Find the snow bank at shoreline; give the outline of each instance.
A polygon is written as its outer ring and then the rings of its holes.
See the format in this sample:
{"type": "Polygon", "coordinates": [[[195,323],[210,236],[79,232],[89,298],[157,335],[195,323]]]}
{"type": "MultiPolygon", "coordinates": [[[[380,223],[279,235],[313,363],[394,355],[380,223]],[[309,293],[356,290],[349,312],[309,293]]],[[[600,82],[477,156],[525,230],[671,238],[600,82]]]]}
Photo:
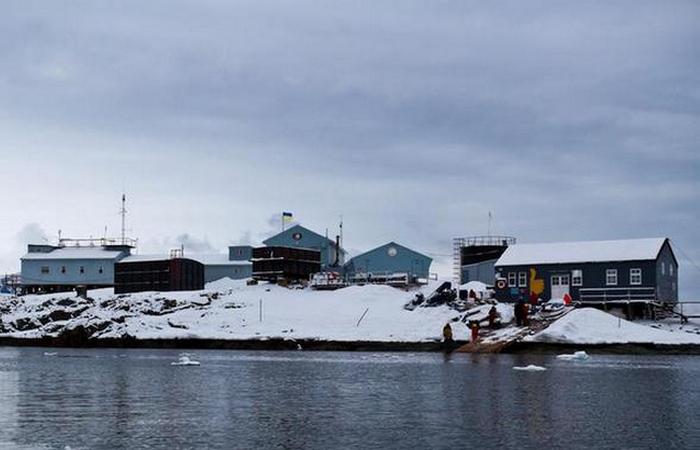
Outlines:
{"type": "MultiPolygon", "coordinates": [[[[54,337],[80,326],[89,330],[93,338],[119,338],[130,336],[139,339],[223,339],[227,340],[276,339],[309,339],[343,341],[418,342],[442,340],[442,326],[460,314],[446,306],[424,308],[408,311],[402,307],[417,293],[378,285],[354,286],[335,291],[315,291],[308,289],[291,289],[269,284],[246,286],[245,282],[225,279],[207,285],[204,291],[182,292],[148,292],[133,294],[115,295],[111,289],[89,291],[90,300],[78,299],[72,293],[32,295],[11,299],[0,306],[0,336],[18,338],[54,337]]],[[[465,325],[455,322],[452,326],[455,340],[467,340],[468,331],[465,325]]],[[[427,295],[439,285],[436,281],[420,289],[427,295]]]]}
{"type": "Polygon", "coordinates": [[[657,329],[653,327],[624,320],[602,311],[592,308],[580,308],[569,313],[538,334],[525,338],[526,342],[569,344],[646,344],[650,343],[659,344],[700,344],[700,335],[693,331],[696,327],[688,327],[689,331],[681,330],[673,331],[657,329]]]}

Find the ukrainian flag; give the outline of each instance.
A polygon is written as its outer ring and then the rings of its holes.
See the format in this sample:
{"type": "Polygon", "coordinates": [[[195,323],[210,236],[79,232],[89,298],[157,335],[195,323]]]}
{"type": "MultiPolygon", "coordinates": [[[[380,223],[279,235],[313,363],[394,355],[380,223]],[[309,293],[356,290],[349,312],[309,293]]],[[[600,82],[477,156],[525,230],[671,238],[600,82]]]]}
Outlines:
{"type": "Polygon", "coordinates": [[[283,221],[286,223],[288,223],[292,221],[293,219],[293,214],[290,212],[284,212],[282,213],[283,221]]]}

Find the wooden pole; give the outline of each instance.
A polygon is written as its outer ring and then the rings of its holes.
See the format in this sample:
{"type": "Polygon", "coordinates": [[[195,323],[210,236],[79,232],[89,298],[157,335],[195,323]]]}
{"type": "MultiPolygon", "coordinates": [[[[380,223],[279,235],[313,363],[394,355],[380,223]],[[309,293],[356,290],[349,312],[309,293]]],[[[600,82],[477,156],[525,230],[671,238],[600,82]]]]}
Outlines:
{"type": "Polygon", "coordinates": [[[359,327],[360,324],[363,319],[366,315],[369,310],[369,308],[366,308],[366,309],[358,321],[356,325],[356,327],[359,327]]]}

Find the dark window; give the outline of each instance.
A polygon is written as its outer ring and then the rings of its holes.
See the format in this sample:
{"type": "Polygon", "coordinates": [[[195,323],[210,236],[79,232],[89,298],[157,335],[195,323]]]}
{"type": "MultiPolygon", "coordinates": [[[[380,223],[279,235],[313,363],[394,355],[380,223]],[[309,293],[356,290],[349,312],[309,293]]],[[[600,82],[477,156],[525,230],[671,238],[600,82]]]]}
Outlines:
{"type": "Polygon", "coordinates": [[[83,274],[85,273],[85,270],[84,266],[80,266],[80,273],[83,274]]]}
{"type": "Polygon", "coordinates": [[[42,266],[41,269],[41,273],[44,274],[48,274],[50,273],[50,269],[49,266],[42,266]]]}
{"type": "Polygon", "coordinates": [[[99,266],[98,271],[99,274],[102,274],[103,272],[103,266],[99,266]]]}
{"type": "Polygon", "coordinates": [[[61,269],[61,273],[65,274],[66,272],[66,266],[62,266],[61,269]]]}

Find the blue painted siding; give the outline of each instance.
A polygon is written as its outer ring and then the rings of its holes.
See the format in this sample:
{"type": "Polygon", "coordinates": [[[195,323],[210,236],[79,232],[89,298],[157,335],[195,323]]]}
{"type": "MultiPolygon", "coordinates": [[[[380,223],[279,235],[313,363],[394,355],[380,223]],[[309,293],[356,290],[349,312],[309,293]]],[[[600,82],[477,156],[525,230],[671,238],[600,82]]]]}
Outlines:
{"type": "Polygon", "coordinates": [[[92,259],[72,259],[68,260],[53,259],[49,260],[21,260],[22,284],[27,285],[101,285],[110,286],[114,284],[114,268],[115,260],[107,259],[96,260],[92,259]],[[48,267],[48,273],[42,273],[42,267],[48,267]]]}
{"type": "MultiPolygon", "coordinates": [[[[323,269],[335,261],[335,242],[300,225],[296,225],[262,242],[267,246],[276,246],[306,248],[320,251],[321,255],[321,265],[323,269]]],[[[341,248],[339,263],[342,266],[345,260],[345,253],[341,248]]]]}
{"type": "Polygon", "coordinates": [[[429,257],[394,242],[390,242],[353,258],[345,265],[344,270],[347,275],[351,276],[357,273],[408,273],[411,277],[428,278],[432,258],[429,257]]]}
{"type": "Polygon", "coordinates": [[[242,264],[238,265],[204,265],[204,271],[205,283],[207,283],[225,278],[235,279],[246,279],[252,277],[252,263],[246,265],[242,264]]]}
{"type": "Polygon", "coordinates": [[[536,278],[544,281],[544,291],[539,297],[548,301],[551,297],[551,276],[556,275],[570,275],[569,293],[574,301],[580,301],[580,289],[594,289],[613,288],[617,289],[630,288],[656,288],[656,261],[626,261],[624,262],[576,263],[558,264],[501,266],[496,267],[498,277],[508,279],[510,274],[514,274],[517,281],[520,273],[526,273],[526,283],[509,286],[509,294],[505,297],[498,296],[500,300],[516,300],[520,298],[527,299],[529,295],[530,281],[530,269],[536,269],[536,278]],[[613,286],[606,284],[606,272],[609,268],[617,270],[617,284],[613,286]],[[631,285],[631,269],[642,269],[642,282],[638,285],[631,285]],[[582,286],[574,286],[572,282],[572,275],[574,270],[582,270],[582,286]]]}
{"type": "Polygon", "coordinates": [[[252,255],[253,247],[248,245],[244,245],[240,246],[229,246],[229,261],[249,261],[252,259],[252,255]]]}
{"type": "Polygon", "coordinates": [[[670,302],[678,302],[678,264],[673,254],[670,244],[666,241],[660,251],[656,262],[655,271],[656,284],[658,292],[658,298],[663,301],[670,302]]]}
{"type": "Polygon", "coordinates": [[[472,281],[479,281],[491,286],[495,283],[495,265],[496,259],[492,260],[484,261],[478,263],[467,265],[461,267],[461,283],[463,284],[472,281]]]}

